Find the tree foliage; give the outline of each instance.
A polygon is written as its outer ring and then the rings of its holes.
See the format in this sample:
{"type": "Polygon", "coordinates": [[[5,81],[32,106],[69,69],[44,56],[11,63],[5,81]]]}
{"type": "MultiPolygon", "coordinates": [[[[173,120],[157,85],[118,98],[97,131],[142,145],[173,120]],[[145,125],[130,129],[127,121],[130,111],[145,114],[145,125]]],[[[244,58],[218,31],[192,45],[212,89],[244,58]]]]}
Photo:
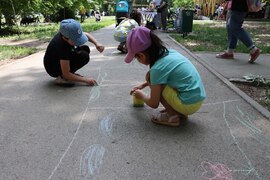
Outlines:
{"type": "MultiPolygon", "coordinates": [[[[59,14],[59,12],[64,10],[72,11],[74,15],[82,6],[88,11],[92,10],[107,11],[114,14],[115,9],[115,5],[118,0],[0,0],[0,17],[4,17],[6,24],[11,25],[15,23],[21,17],[27,15],[31,15],[40,13],[45,16],[50,15],[54,15],[59,14]]],[[[193,8],[195,0],[168,0],[171,8],[193,8]]],[[[143,5],[148,4],[152,0],[127,0],[131,5],[131,3],[139,5],[143,5]]],[[[2,18],[0,18],[0,29],[1,27],[2,18]]],[[[263,0],[263,2],[270,2],[270,0],[263,0]]]]}
{"type": "Polygon", "coordinates": [[[10,25],[14,24],[16,20],[17,21],[19,17],[22,17],[26,15],[41,14],[45,16],[50,15],[55,15],[61,11],[67,9],[73,11],[74,14],[82,7],[86,8],[85,9],[90,11],[91,9],[96,10],[105,10],[107,11],[110,7],[112,11],[114,9],[110,6],[114,6],[116,2],[116,0],[65,0],[1,0],[0,3],[0,17],[4,16],[6,24],[10,25]]]}
{"type": "Polygon", "coordinates": [[[172,0],[172,2],[171,7],[176,8],[182,8],[187,9],[194,8],[194,1],[190,0],[172,0]]]}

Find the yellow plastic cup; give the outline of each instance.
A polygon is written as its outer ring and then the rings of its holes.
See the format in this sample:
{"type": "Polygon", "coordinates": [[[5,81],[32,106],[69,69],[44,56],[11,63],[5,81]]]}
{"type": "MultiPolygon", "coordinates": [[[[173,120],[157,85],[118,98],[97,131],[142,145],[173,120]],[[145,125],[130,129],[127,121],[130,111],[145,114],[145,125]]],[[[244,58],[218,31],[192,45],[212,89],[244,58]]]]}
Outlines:
{"type": "Polygon", "coordinates": [[[135,97],[134,95],[133,98],[133,106],[136,107],[144,107],[144,101],[135,97]]]}

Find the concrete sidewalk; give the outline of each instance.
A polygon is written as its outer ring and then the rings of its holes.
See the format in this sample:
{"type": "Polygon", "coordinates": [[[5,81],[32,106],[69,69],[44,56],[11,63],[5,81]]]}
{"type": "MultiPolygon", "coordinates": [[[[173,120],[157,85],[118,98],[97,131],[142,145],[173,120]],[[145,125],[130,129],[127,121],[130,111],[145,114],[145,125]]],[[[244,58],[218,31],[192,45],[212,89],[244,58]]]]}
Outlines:
{"type": "Polygon", "coordinates": [[[243,76],[251,74],[257,76],[257,75],[262,76],[269,80],[270,80],[270,54],[261,54],[254,64],[248,63],[249,55],[241,53],[235,53],[235,60],[227,60],[216,58],[214,53],[195,53],[194,56],[198,60],[203,63],[206,68],[214,74],[226,84],[234,91],[244,99],[264,116],[270,120],[270,112],[265,108],[261,105],[248,96],[233,84],[229,81],[237,79],[243,80],[243,76]]]}
{"type": "MultiPolygon", "coordinates": [[[[185,179],[189,180],[217,178],[224,179],[267,179],[270,175],[269,169],[270,155],[270,124],[268,119],[232,89],[225,75],[218,69],[224,61],[218,60],[208,54],[193,54],[180,45],[176,43],[164,33],[159,33],[160,37],[170,46],[189,58],[197,68],[201,75],[206,88],[207,98],[201,109],[189,118],[188,122],[180,127],[174,128],[156,125],[150,122],[150,118],[153,110],[147,107],[135,109],[132,105],[132,97],[128,94],[131,88],[144,80],[148,68],[134,61],[130,64],[125,64],[123,60],[124,56],[116,50],[118,43],[113,40],[112,32],[113,26],[91,33],[106,46],[105,53],[99,54],[91,44],[91,61],[87,66],[80,70],[80,74],[93,77],[97,79],[99,86],[91,87],[80,85],[69,88],[60,87],[53,84],[53,79],[45,73],[42,62],[44,51],[35,54],[9,65],[0,68],[1,91],[0,102],[0,179],[57,179],[124,179],[151,179],[155,180],[172,179],[185,179]]],[[[255,65],[241,64],[247,69],[253,66],[261,67],[262,58],[255,65]]],[[[233,73],[235,65],[228,65],[229,70],[233,73]]],[[[224,72],[231,74],[223,66],[224,72]]]]}
{"type": "Polygon", "coordinates": [[[261,54],[256,61],[252,64],[248,63],[249,58],[249,54],[241,53],[235,53],[235,59],[229,59],[231,60],[215,58],[216,54],[217,53],[197,53],[196,51],[195,55],[197,56],[198,60],[203,61],[203,63],[210,67],[214,69],[223,76],[227,79],[236,78],[241,78],[245,75],[250,74],[257,75],[261,75],[270,80],[270,54],[261,54]]]}

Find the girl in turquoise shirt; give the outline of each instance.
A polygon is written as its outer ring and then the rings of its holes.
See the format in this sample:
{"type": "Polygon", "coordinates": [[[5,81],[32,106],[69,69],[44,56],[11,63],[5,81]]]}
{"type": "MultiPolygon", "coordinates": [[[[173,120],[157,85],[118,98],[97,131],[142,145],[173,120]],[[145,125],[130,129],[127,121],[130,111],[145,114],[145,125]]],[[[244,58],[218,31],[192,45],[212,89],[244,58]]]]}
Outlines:
{"type": "Polygon", "coordinates": [[[201,106],[206,96],[204,87],[200,76],[197,70],[194,66],[188,59],[172,49],[167,49],[164,45],[160,38],[148,29],[144,27],[139,27],[132,30],[128,35],[127,42],[128,53],[125,58],[125,62],[130,63],[135,58],[141,63],[150,66],[149,75],[145,82],[133,88],[130,93],[138,98],[143,100],[147,105],[153,108],[158,108],[160,102],[163,105],[165,109],[161,111],[158,115],[153,115],[152,122],[165,125],[174,126],[178,126],[181,120],[186,119],[188,115],[195,113],[201,106]],[[144,93],[141,89],[145,88],[146,86],[150,87],[151,91],[149,96],[144,93]]]}

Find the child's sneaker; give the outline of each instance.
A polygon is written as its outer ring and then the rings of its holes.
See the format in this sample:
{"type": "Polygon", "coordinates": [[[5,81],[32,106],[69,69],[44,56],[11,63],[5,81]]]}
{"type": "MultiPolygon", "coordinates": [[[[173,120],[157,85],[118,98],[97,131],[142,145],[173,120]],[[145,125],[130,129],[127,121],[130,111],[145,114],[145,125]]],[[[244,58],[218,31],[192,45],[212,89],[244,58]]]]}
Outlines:
{"type": "Polygon", "coordinates": [[[252,63],[258,58],[259,54],[260,56],[261,50],[257,48],[252,52],[250,52],[250,56],[249,63],[252,63]]]}
{"type": "Polygon", "coordinates": [[[220,53],[216,55],[216,58],[231,59],[234,59],[234,56],[232,52],[231,54],[225,51],[225,52],[220,53]]]}
{"type": "Polygon", "coordinates": [[[55,79],[55,83],[56,85],[65,86],[72,86],[75,84],[72,82],[67,80],[60,76],[59,76],[55,79]]]}

